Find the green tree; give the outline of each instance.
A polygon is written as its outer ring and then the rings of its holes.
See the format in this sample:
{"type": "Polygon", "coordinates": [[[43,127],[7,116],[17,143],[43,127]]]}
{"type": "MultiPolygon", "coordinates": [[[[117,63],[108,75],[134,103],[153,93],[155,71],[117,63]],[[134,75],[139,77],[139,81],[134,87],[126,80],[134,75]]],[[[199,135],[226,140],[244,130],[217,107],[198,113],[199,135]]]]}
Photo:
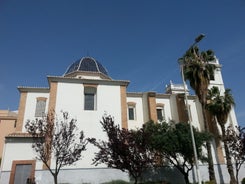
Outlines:
{"type": "Polygon", "coordinates": [[[32,120],[34,121],[28,120],[25,126],[27,132],[31,134],[33,138],[33,142],[32,147],[36,154],[36,158],[41,161],[45,165],[52,175],[55,183],[56,184],[58,183],[58,175],[61,168],[65,166],[70,165],[77,161],[81,158],[81,152],[86,150],[86,146],[88,142],[86,140],[82,131],[80,133],[80,143],[77,142],[76,138],[76,129],[77,129],[76,125],[77,123],[75,119],[69,119],[68,113],[64,112],[63,115],[63,120],[59,122],[57,117],[56,119],[52,113],[40,119],[32,120]],[[50,161],[52,158],[52,154],[54,161],[54,170],[50,165],[50,161]]]}
{"type": "MultiPolygon", "coordinates": [[[[212,63],[215,59],[214,52],[211,50],[204,51],[200,52],[198,47],[196,46],[192,46],[191,48],[187,50],[183,57],[178,60],[182,64],[184,73],[184,80],[188,80],[190,84],[190,85],[195,92],[198,97],[200,104],[201,102],[204,125],[206,131],[209,131],[209,125],[207,120],[206,109],[207,99],[208,87],[210,83],[210,81],[214,75],[214,73],[216,66],[212,63]]],[[[216,184],[216,181],[214,169],[213,160],[211,149],[211,144],[208,140],[206,143],[208,158],[208,162],[209,178],[212,182],[213,180],[216,184]]]]}
{"type": "Polygon", "coordinates": [[[147,147],[146,141],[147,137],[142,129],[136,130],[121,129],[118,125],[115,124],[114,119],[110,116],[106,116],[102,118],[101,124],[104,132],[106,132],[108,139],[107,141],[99,141],[93,138],[92,137],[89,141],[96,146],[99,150],[95,155],[93,164],[97,165],[103,163],[107,165],[108,167],[113,168],[119,169],[124,172],[127,171],[134,179],[135,183],[137,183],[139,178],[145,170],[147,168],[150,166],[153,160],[151,153],[147,147]]]}
{"type": "MultiPolygon", "coordinates": [[[[189,184],[189,172],[193,169],[194,163],[194,155],[191,136],[190,127],[188,123],[178,123],[174,125],[172,124],[168,124],[164,122],[162,123],[157,123],[149,122],[144,125],[144,130],[149,137],[149,141],[148,143],[151,151],[155,152],[157,156],[155,160],[155,164],[159,166],[165,165],[166,161],[171,164],[183,174],[186,184],[189,184]]],[[[198,157],[201,161],[208,161],[203,154],[202,156],[202,146],[204,146],[205,142],[211,138],[210,134],[198,132],[194,127],[193,129],[195,138],[198,157]]]]}
{"type": "Polygon", "coordinates": [[[227,142],[230,152],[231,158],[232,156],[235,163],[236,177],[237,184],[239,184],[239,178],[238,180],[239,171],[242,165],[245,161],[245,128],[237,127],[234,130],[234,127],[230,126],[228,126],[226,130],[226,138],[227,142]]]}
{"type": "Polygon", "coordinates": [[[230,89],[226,89],[223,96],[221,93],[218,87],[214,86],[208,91],[208,102],[207,109],[215,116],[217,121],[221,128],[222,134],[222,140],[224,144],[224,146],[226,157],[227,167],[230,177],[230,184],[235,184],[237,183],[235,178],[234,173],[231,157],[226,136],[225,124],[227,123],[228,116],[232,108],[235,104],[232,94],[230,89]]]}

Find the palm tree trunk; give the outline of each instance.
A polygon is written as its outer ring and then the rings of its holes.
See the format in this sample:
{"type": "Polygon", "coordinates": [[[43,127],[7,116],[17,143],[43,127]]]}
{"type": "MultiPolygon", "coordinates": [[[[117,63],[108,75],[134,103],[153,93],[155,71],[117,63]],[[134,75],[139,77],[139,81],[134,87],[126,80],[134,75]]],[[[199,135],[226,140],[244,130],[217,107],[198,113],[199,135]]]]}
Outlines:
{"type": "MultiPolygon", "coordinates": [[[[208,158],[208,166],[209,176],[209,180],[214,182],[215,184],[217,183],[216,180],[214,168],[213,158],[211,150],[211,144],[208,140],[206,143],[208,158]]],[[[207,105],[203,104],[202,105],[202,111],[203,115],[204,125],[206,131],[209,131],[209,128],[207,120],[206,112],[206,108],[205,106],[207,105]]]]}
{"type": "Polygon", "coordinates": [[[226,157],[227,167],[230,177],[230,184],[235,184],[237,183],[235,177],[232,163],[229,150],[225,136],[225,128],[224,124],[220,124],[222,132],[222,136],[224,144],[224,146],[226,157]]]}
{"type": "Polygon", "coordinates": [[[214,168],[213,158],[211,148],[211,144],[208,140],[206,143],[208,158],[208,166],[209,176],[209,180],[214,182],[215,184],[217,183],[216,180],[214,168]]]}

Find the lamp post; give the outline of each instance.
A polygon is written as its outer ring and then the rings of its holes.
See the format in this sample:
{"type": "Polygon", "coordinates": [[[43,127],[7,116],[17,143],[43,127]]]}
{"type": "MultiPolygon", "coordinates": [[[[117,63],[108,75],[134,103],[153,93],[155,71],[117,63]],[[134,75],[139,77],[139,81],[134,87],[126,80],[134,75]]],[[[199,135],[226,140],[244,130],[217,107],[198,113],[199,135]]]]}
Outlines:
{"type": "MultiPolygon", "coordinates": [[[[184,76],[184,64],[183,62],[179,62],[181,70],[182,81],[184,86],[184,91],[185,105],[187,110],[188,116],[188,122],[190,126],[191,135],[193,148],[194,152],[194,157],[196,169],[196,173],[198,184],[201,184],[201,179],[199,167],[198,160],[197,152],[196,147],[195,139],[193,131],[192,122],[190,118],[191,116],[189,107],[188,102],[187,92],[185,79],[184,76]]],[[[196,44],[202,40],[205,36],[204,34],[200,34],[195,40],[195,41],[188,50],[192,49],[196,44]]]]}

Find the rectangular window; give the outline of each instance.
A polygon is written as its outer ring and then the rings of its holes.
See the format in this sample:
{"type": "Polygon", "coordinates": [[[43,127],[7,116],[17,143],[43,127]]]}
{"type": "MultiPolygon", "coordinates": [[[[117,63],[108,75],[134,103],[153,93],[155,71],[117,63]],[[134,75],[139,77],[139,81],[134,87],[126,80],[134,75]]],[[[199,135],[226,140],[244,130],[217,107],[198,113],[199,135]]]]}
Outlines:
{"type": "Polygon", "coordinates": [[[27,181],[29,178],[31,172],[32,166],[31,164],[20,164],[16,165],[16,167],[14,179],[14,183],[25,184],[27,183],[27,181]]]}
{"type": "Polygon", "coordinates": [[[165,117],[164,106],[162,107],[157,107],[156,112],[157,110],[157,117],[158,121],[161,121],[159,122],[165,121],[165,117]]]}
{"type": "Polygon", "coordinates": [[[157,109],[157,118],[160,122],[161,121],[163,120],[163,116],[162,109],[157,109]]]}
{"type": "Polygon", "coordinates": [[[97,88],[89,86],[86,86],[84,89],[84,110],[96,110],[96,96],[97,88]]]}
{"type": "Polygon", "coordinates": [[[91,94],[87,93],[87,95],[85,92],[85,105],[84,109],[87,110],[94,110],[94,106],[95,100],[94,101],[95,95],[96,94],[91,94]]]}
{"type": "Polygon", "coordinates": [[[41,117],[45,115],[46,100],[47,99],[43,100],[45,99],[40,100],[38,98],[36,104],[35,117],[41,117]]]}
{"type": "Polygon", "coordinates": [[[129,107],[128,108],[128,112],[129,120],[135,120],[135,107],[131,107],[133,106],[129,107]]]}
{"type": "Polygon", "coordinates": [[[36,161],[34,160],[17,160],[12,162],[12,166],[11,170],[10,179],[9,183],[14,184],[16,183],[21,184],[25,184],[29,181],[30,182],[34,181],[35,175],[35,169],[36,161]]]}
{"type": "Polygon", "coordinates": [[[213,81],[215,80],[215,74],[213,72],[210,76],[210,80],[213,81]]]}

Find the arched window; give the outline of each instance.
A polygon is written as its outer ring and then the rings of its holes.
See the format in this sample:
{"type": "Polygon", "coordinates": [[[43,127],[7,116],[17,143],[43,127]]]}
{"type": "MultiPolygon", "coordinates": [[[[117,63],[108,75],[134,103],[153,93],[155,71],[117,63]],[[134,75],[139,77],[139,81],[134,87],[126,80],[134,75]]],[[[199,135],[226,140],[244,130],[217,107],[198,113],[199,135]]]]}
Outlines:
{"type": "Polygon", "coordinates": [[[84,89],[84,110],[96,110],[96,93],[97,89],[96,87],[86,86],[84,89]]]}

